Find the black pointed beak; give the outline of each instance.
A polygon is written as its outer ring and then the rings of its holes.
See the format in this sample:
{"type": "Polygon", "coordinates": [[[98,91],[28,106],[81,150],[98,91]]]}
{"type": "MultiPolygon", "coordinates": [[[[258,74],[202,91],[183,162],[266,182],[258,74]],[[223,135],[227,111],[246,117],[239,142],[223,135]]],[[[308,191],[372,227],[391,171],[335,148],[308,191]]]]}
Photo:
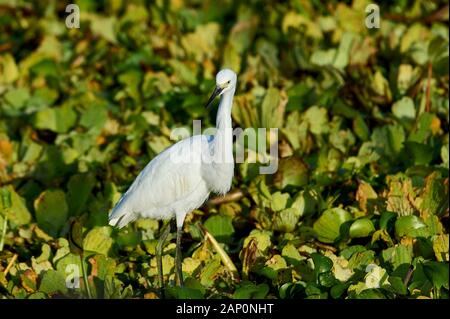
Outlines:
{"type": "Polygon", "coordinates": [[[216,87],[214,91],[211,95],[205,106],[205,108],[208,108],[216,97],[221,93],[223,89],[217,86],[216,87]]]}

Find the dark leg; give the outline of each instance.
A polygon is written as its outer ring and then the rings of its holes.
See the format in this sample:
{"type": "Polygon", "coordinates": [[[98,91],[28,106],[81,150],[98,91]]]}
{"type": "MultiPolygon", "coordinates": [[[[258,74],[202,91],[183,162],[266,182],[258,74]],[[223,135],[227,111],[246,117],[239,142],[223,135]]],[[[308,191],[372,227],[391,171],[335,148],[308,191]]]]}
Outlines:
{"type": "Polygon", "coordinates": [[[168,224],[167,224],[161,235],[156,248],[157,265],[160,284],[161,295],[163,299],[164,297],[164,282],[163,278],[162,257],[162,253],[165,241],[170,233],[171,228],[170,223],[168,224]]]}
{"type": "Polygon", "coordinates": [[[181,247],[182,227],[178,227],[180,228],[177,228],[176,249],[176,273],[180,286],[183,287],[184,285],[183,277],[182,272],[182,262],[181,247]]]}

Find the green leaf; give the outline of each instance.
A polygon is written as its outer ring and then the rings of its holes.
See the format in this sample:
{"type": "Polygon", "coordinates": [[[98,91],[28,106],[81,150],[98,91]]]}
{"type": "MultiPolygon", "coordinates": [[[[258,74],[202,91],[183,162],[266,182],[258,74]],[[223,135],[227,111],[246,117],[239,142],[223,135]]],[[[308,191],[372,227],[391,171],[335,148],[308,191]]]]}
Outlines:
{"type": "Polygon", "coordinates": [[[30,96],[28,89],[24,88],[18,88],[9,91],[4,95],[6,102],[7,102],[12,106],[17,109],[19,109],[24,108],[30,96]]]}
{"type": "Polygon", "coordinates": [[[80,125],[81,125],[88,129],[95,128],[103,128],[108,118],[108,115],[106,107],[100,104],[94,104],[90,106],[89,106],[86,111],[82,114],[80,121],[80,125]]]}
{"type": "Polygon", "coordinates": [[[179,292],[179,297],[182,299],[200,299],[204,297],[206,290],[201,284],[200,281],[197,280],[192,277],[187,277],[185,280],[185,289],[189,289],[186,291],[184,291],[180,294],[179,292]]]}
{"type": "Polygon", "coordinates": [[[248,247],[249,243],[254,241],[259,251],[264,254],[268,251],[272,244],[271,241],[270,231],[262,230],[255,229],[250,232],[249,236],[245,238],[244,242],[243,247],[244,248],[248,247]]]}
{"type": "Polygon", "coordinates": [[[187,286],[181,287],[175,286],[177,287],[171,287],[167,289],[174,290],[174,291],[168,293],[174,295],[174,298],[179,299],[202,299],[204,294],[203,294],[201,290],[188,287],[187,286]]]}
{"type": "MultiPolygon", "coordinates": [[[[82,276],[82,272],[81,259],[79,255],[75,255],[75,254],[71,253],[67,254],[56,262],[56,269],[61,275],[62,276],[66,277],[67,276],[71,273],[75,271],[78,271],[79,276],[82,276]]],[[[84,259],[83,263],[84,262],[85,269],[88,269],[88,264],[84,259]]]]}
{"type": "Polygon", "coordinates": [[[411,121],[415,119],[416,115],[416,111],[415,107],[414,102],[410,97],[406,96],[401,99],[393,104],[392,107],[392,111],[395,117],[401,121],[411,121]]]}
{"type": "Polygon", "coordinates": [[[405,133],[403,127],[399,125],[386,125],[384,126],[375,128],[372,133],[371,139],[375,144],[380,152],[392,160],[397,160],[398,157],[403,148],[403,143],[405,140],[405,133]]]}
{"type": "Polygon", "coordinates": [[[412,261],[412,249],[408,247],[401,245],[397,245],[397,246],[385,249],[382,252],[383,261],[391,263],[394,269],[402,265],[403,264],[410,264],[412,261]]]}
{"type": "Polygon", "coordinates": [[[90,263],[94,265],[95,265],[97,272],[96,277],[97,277],[102,280],[104,280],[109,276],[114,276],[116,268],[116,261],[112,258],[110,258],[104,255],[96,255],[90,259],[89,258],[90,263]]]}
{"type": "Polygon", "coordinates": [[[212,57],[216,48],[216,40],[218,36],[220,29],[219,25],[215,22],[210,22],[208,23],[199,25],[195,27],[195,32],[189,33],[183,36],[181,43],[188,55],[193,57],[199,63],[203,62],[204,60],[212,57]]]}
{"type": "Polygon", "coordinates": [[[325,108],[316,106],[312,106],[304,113],[304,117],[307,122],[309,125],[309,129],[313,134],[318,135],[323,134],[328,132],[329,128],[328,120],[327,111],[325,108]]]}
{"type": "Polygon", "coordinates": [[[351,214],[341,208],[333,208],[327,210],[323,212],[321,216],[314,222],[313,227],[317,237],[321,241],[327,243],[332,243],[339,237],[340,233],[340,228],[342,224],[351,220],[352,218],[351,214]]]}
{"type": "Polygon", "coordinates": [[[315,50],[311,56],[310,61],[311,63],[316,65],[321,66],[331,65],[333,62],[335,58],[336,54],[336,49],[331,49],[327,50],[315,50]]]}
{"type": "Polygon", "coordinates": [[[230,242],[235,231],[232,222],[232,218],[228,216],[220,215],[213,215],[206,220],[204,224],[205,228],[220,242],[230,242]]]}
{"type": "Polygon", "coordinates": [[[141,237],[141,233],[139,232],[134,231],[130,230],[126,230],[119,233],[116,238],[116,243],[119,245],[121,249],[130,250],[134,248],[138,245],[139,245],[142,239],[141,237]]]}
{"type": "Polygon", "coordinates": [[[339,298],[344,294],[348,287],[348,284],[343,283],[339,283],[337,284],[331,288],[330,293],[331,297],[335,299],[339,298]]]}
{"type": "Polygon", "coordinates": [[[362,141],[366,141],[369,139],[370,135],[370,131],[365,121],[362,116],[357,116],[353,121],[353,127],[352,125],[353,130],[357,137],[359,137],[362,141]]]}
{"type": "Polygon", "coordinates": [[[285,106],[285,103],[282,102],[279,90],[272,87],[268,89],[261,106],[260,112],[261,120],[261,127],[270,128],[277,128],[283,126],[283,118],[285,106]]]}
{"type": "Polygon", "coordinates": [[[444,179],[440,177],[440,173],[435,172],[426,177],[425,186],[421,195],[422,201],[420,208],[422,215],[429,214],[435,215],[439,217],[444,215],[448,209],[449,205],[448,188],[448,183],[445,183],[444,179]]]}
{"type": "Polygon", "coordinates": [[[117,43],[115,31],[116,17],[112,16],[105,17],[98,15],[90,14],[89,12],[89,16],[91,24],[91,29],[94,34],[102,37],[106,40],[112,43],[117,43]]]}
{"type": "Polygon", "coordinates": [[[15,227],[25,225],[30,222],[32,217],[25,203],[25,200],[19,196],[11,185],[0,188],[0,213],[4,214],[7,218],[12,228],[17,228],[15,227]]]}
{"type": "Polygon", "coordinates": [[[57,64],[54,59],[48,58],[43,58],[36,63],[30,67],[30,72],[35,75],[37,76],[50,77],[57,78],[59,75],[59,69],[57,64]]]}
{"type": "Polygon", "coordinates": [[[353,222],[351,226],[350,227],[349,234],[351,238],[359,238],[366,237],[373,233],[375,230],[375,228],[372,222],[369,218],[362,218],[353,222]]]}
{"type": "Polygon", "coordinates": [[[48,106],[52,106],[59,96],[59,91],[47,87],[43,87],[35,90],[32,97],[30,99],[28,103],[27,102],[28,106],[27,111],[39,110],[43,108],[48,106]]]}
{"type": "Polygon", "coordinates": [[[41,193],[38,198],[34,202],[34,206],[36,213],[36,218],[39,226],[46,232],[53,237],[57,237],[62,228],[66,223],[68,216],[68,208],[65,193],[61,190],[48,190],[41,193]]]}
{"type": "Polygon", "coordinates": [[[44,273],[39,286],[39,290],[46,293],[51,295],[52,294],[60,293],[65,294],[68,290],[66,286],[65,277],[59,272],[55,270],[49,270],[44,273]]]}
{"type": "Polygon", "coordinates": [[[37,112],[33,120],[35,127],[39,129],[46,129],[51,130],[58,133],[66,133],[69,129],[75,125],[77,117],[76,113],[71,106],[66,106],[54,108],[45,108],[37,112]]]}
{"type": "Polygon", "coordinates": [[[314,263],[314,271],[316,275],[317,276],[322,273],[323,273],[327,272],[331,270],[333,266],[333,263],[331,259],[327,257],[317,253],[314,253],[310,255],[314,263]]]}
{"type": "Polygon", "coordinates": [[[238,287],[233,294],[233,299],[264,299],[269,291],[269,287],[268,285],[263,283],[264,284],[255,285],[254,283],[250,282],[242,282],[238,287]]]}
{"type": "Polygon", "coordinates": [[[68,186],[68,191],[67,198],[70,214],[72,216],[76,216],[83,212],[85,208],[88,199],[91,193],[96,181],[93,174],[78,174],[74,175],[69,179],[68,186]]]}
{"type": "Polygon", "coordinates": [[[395,293],[402,295],[406,295],[407,293],[407,288],[404,284],[402,279],[398,277],[392,276],[390,276],[388,280],[391,285],[391,286],[395,293]]]}
{"type": "Polygon", "coordinates": [[[283,247],[282,252],[282,257],[289,263],[293,265],[299,265],[300,261],[303,259],[299,252],[295,246],[291,244],[287,244],[287,245],[283,247]]]}
{"type": "Polygon", "coordinates": [[[329,288],[333,286],[339,282],[335,277],[332,271],[328,271],[318,275],[318,283],[322,286],[329,288]]]}
{"type": "Polygon", "coordinates": [[[448,261],[449,259],[449,235],[447,234],[443,234],[436,236],[433,240],[433,250],[435,254],[437,261],[448,261]]]}
{"type": "Polygon", "coordinates": [[[89,231],[83,241],[83,249],[87,251],[93,252],[105,255],[107,256],[109,253],[113,244],[113,240],[110,236],[112,231],[111,227],[104,226],[102,227],[96,227],[89,231]]]}
{"type": "Polygon", "coordinates": [[[265,265],[260,271],[259,269],[259,274],[273,280],[277,280],[278,277],[281,272],[287,268],[287,264],[284,258],[280,255],[273,255],[265,264],[265,265]]]}
{"type": "Polygon", "coordinates": [[[51,249],[49,245],[47,244],[43,244],[42,247],[42,252],[40,256],[35,259],[37,261],[35,262],[41,263],[41,262],[49,260],[51,255],[51,249]]]}
{"type": "Polygon", "coordinates": [[[414,141],[409,141],[405,143],[406,149],[411,158],[412,158],[415,165],[428,165],[433,159],[434,154],[433,149],[431,146],[422,143],[412,142],[414,141]]]}
{"type": "Polygon", "coordinates": [[[311,257],[314,263],[314,271],[317,283],[322,286],[326,287],[330,287],[337,283],[337,281],[333,274],[332,270],[333,266],[333,261],[329,258],[317,253],[312,253],[311,257]]]}
{"type": "Polygon", "coordinates": [[[279,294],[281,299],[285,299],[304,298],[305,296],[305,287],[300,283],[289,283],[289,282],[282,285],[279,290],[279,294]]]}
{"type": "Polygon", "coordinates": [[[359,246],[356,247],[358,247],[355,253],[351,255],[350,259],[349,260],[348,268],[352,269],[365,270],[367,265],[368,265],[374,262],[375,256],[375,252],[371,250],[361,250],[364,249],[359,246]]]}
{"type": "Polygon", "coordinates": [[[176,78],[184,82],[189,85],[196,85],[197,83],[197,79],[195,71],[184,63],[176,59],[172,59],[168,62],[174,71],[174,76],[175,74],[176,78]]]}
{"type": "Polygon", "coordinates": [[[276,193],[272,194],[272,198],[271,207],[273,211],[280,211],[286,208],[287,207],[290,200],[290,196],[289,193],[274,192],[276,193]]]}
{"type": "Polygon", "coordinates": [[[333,63],[334,67],[342,69],[346,67],[348,65],[350,57],[350,51],[352,48],[352,46],[355,36],[354,34],[349,32],[345,32],[342,37],[333,63]]]}
{"type": "Polygon", "coordinates": [[[379,96],[383,97],[388,101],[390,101],[392,97],[392,92],[391,94],[390,86],[388,81],[383,75],[383,73],[377,70],[374,75],[371,79],[370,84],[371,82],[371,87],[375,94],[379,96]]]}
{"type": "Polygon", "coordinates": [[[423,269],[425,274],[432,283],[435,288],[439,289],[442,287],[449,289],[449,266],[448,262],[443,262],[429,261],[423,264],[423,269]]]}
{"type": "Polygon", "coordinates": [[[8,54],[4,54],[0,55],[0,84],[4,84],[13,83],[19,76],[19,70],[13,56],[11,54],[7,53],[8,54]]]}
{"type": "Polygon", "coordinates": [[[310,189],[306,189],[299,192],[292,203],[291,207],[298,210],[298,216],[310,215],[314,214],[318,207],[321,199],[317,191],[310,189]]]}
{"type": "Polygon", "coordinates": [[[365,289],[355,298],[360,299],[386,299],[386,296],[378,289],[365,289]]]}
{"type": "Polygon", "coordinates": [[[422,228],[427,227],[427,226],[420,217],[413,215],[407,215],[409,216],[404,216],[397,219],[395,223],[395,232],[397,237],[407,236],[416,237],[416,233],[415,231],[422,228]]]}
{"type": "Polygon", "coordinates": [[[29,299],[47,299],[47,297],[45,293],[41,292],[35,292],[31,294],[26,298],[29,299]]]}
{"type": "Polygon", "coordinates": [[[278,165],[278,169],[275,175],[274,180],[275,185],[280,189],[283,189],[287,187],[299,187],[303,186],[307,184],[309,179],[309,171],[307,166],[300,158],[293,156],[289,157],[280,159],[278,165]]]}
{"type": "Polygon", "coordinates": [[[140,72],[140,70],[135,69],[131,69],[126,72],[119,75],[118,80],[125,88],[125,92],[133,99],[137,102],[141,101],[140,100],[140,86],[142,79],[142,72],[140,72]]]}
{"type": "Polygon", "coordinates": [[[420,115],[418,121],[417,127],[416,127],[415,131],[412,132],[407,140],[419,143],[423,143],[428,138],[431,133],[431,125],[435,116],[430,113],[426,112],[421,114],[420,115]]]}
{"type": "Polygon", "coordinates": [[[299,219],[299,216],[297,210],[293,208],[289,208],[285,209],[280,212],[276,213],[273,225],[273,229],[278,231],[285,232],[293,232],[295,229],[299,219]]]}
{"type": "Polygon", "coordinates": [[[208,288],[214,285],[215,280],[216,281],[218,273],[221,268],[221,262],[220,257],[216,257],[206,264],[203,268],[200,274],[200,278],[202,286],[208,288]]]}

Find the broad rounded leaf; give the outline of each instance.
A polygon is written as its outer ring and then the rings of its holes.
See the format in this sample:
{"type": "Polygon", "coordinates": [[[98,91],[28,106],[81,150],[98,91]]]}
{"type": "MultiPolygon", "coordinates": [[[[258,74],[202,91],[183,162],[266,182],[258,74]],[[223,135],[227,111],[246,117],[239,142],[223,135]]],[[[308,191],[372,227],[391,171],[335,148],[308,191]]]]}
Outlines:
{"type": "Polygon", "coordinates": [[[303,186],[307,184],[309,179],[309,170],[307,166],[299,157],[292,156],[288,158],[282,158],[279,162],[278,166],[278,170],[274,178],[275,185],[279,188],[282,189],[289,186],[295,187],[299,187],[303,186]]]}
{"type": "Polygon", "coordinates": [[[112,230],[109,226],[104,226],[102,227],[96,227],[89,232],[86,236],[83,242],[83,246],[84,250],[94,252],[105,255],[109,255],[108,254],[113,244],[113,239],[110,237],[112,230]]]}
{"type": "Polygon", "coordinates": [[[67,293],[68,289],[66,285],[65,277],[59,272],[55,270],[47,270],[49,271],[45,272],[42,278],[40,283],[39,290],[48,294],[63,293],[67,293]]]}
{"type": "Polygon", "coordinates": [[[56,237],[66,222],[68,217],[68,206],[66,202],[66,198],[65,193],[61,190],[47,190],[40,194],[38,198],[34,201],[34,206],[36,213],[36,217],[39,227],[40,227],[51,236],[56,237]]]}
{"type": "Polygon", "coordinates": [[[285,209],[280,212],[276,213],[275,219],[273,225],[274,230],[280,231],[283,232],[290,232],[294,231],[299,219],[299,216],[296,209],[292,208],[288,208],[286,209],[285,209]]]}
{"type": "Polygon", "coordinates": [[[255,285],[254,283],[250,282],[244,282],[240,287],[236,289],[233,295],[234,300],[235,299],[261,299],[265,297],[269,291],[269,287],[267,284],[263,284],[255,285]]]}
{"type": "Polygon", "coordinates": [[[219,241],[223,242],[227,242],[231,240],[231,238],[234,233],[234,228],[232,222],[232,218],[228,216],[220,215],[214,215],[209,217],[204,224],[205,228],[219,241]]]}
{"type": "Polygon", "coordinates": [[[420,217],[413,215],[407,215],[409,216],[404,216],[397,219],[395,223],[395,232],[398,237],[406,236],[410,236],[415,237],[414,231],[421,228],[427,227],[427,226],[420,217]]]}
{"type": "Polygon", "coordinates": [[[333,208],[325,211],[314,224],[313,227],[317,237],[321,241],[327,243],[333,243],[337,239],[340,234],[340,228],[342,224],[352,219],[352,217],[350,213],[341,208],[333,208]]]}
{"type": "Polygon", "coordinates": [[[366,237],[370,235],[371,233],[375,231],[375,228],[372,222],[369,218],[362,218],[353,222],[351,226],[350,227],[349,234],[351,238],[357,238],[366,237]]]}
{"type": "Polygon", "coordinates": [[[10,222],[12,228],[16,228],[18,226],[24,225],[30,222],[32,217],[25,203],[24,199],[17,194],[11,185],[0,188],[0,212],[6,216],[10,222]]]}

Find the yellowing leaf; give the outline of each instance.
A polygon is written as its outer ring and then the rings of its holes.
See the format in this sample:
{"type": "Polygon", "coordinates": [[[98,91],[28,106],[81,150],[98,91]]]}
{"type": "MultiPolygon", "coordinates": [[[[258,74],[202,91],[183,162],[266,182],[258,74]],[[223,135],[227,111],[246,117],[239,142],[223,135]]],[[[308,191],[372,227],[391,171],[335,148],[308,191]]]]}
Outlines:
{"type": "Polygon", "coordinates": [[[113,244],[113,239],[110,237],[112,230],[110,227],[104,226],[102,227],[96,227],[91,230],[86,236],[83,241],[83,249],[87,251],[94,252],[105,255],[108,255],[113,244]]]}
{"type": "Polygon", "coordinates": [[[6,84],[13,83],[19,76],[19,71],[13,56],[9,54],[3,54],[5,55],[0,55],[0,84],[6,84]]]}

